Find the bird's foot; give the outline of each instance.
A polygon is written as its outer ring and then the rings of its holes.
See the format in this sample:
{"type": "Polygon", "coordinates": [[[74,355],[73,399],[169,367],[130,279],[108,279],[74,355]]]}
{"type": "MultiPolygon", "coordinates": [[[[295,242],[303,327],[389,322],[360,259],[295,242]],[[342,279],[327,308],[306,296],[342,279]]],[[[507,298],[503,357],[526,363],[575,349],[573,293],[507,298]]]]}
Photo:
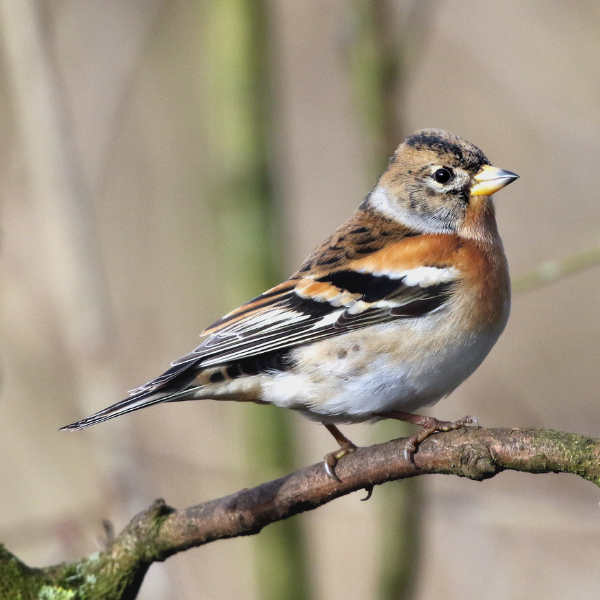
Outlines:
{"type": "Polygon", "coordinates": [[[339,450],[327,454],[324,458],[324,466],[326,474],[331,478],[339,482],[342,482],[335,472],[335,467],[340,459],[347,454],[356,450],[357,446],[350,441],[335,425],[324,423],[324,425],[334,437],[340,446],[339,450]]]}
{"type": "Polygon", "coordinates": [[[358,447],[349,440],[347,440],[340,444],[340,448],[336,451],[327,454],[324,458],[324,468],[327,475],[331,478],[339,482],[342,480],[336,475],[335,468],[340,459],[347,454],[356,450],[358,447]]]}
{"type": "Polygon", "coordinates": [[[457,430],[467,425],[475,425],[478,429],[480,426],[478,421],[475,417],[467,416],[454,422],[446,421],[441,421],[432,417],[428,417],[417,415],[409,415],[416,419],[401,419],[421,426],[422,428],[418,433],[410,438],[407,442],[404,453],[406,459],[414,463],[413,457],[420,444],[433,434],[437,432],[445,432],[457,430]]]}

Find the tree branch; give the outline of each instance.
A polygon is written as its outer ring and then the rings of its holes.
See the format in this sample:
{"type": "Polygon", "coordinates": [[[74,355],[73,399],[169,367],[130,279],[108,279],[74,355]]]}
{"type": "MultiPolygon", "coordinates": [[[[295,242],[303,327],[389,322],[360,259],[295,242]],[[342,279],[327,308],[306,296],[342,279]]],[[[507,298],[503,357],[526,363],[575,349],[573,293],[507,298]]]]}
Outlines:
{"type": "Polygon", "coordinates": [[[220,539],[256,534],[266,525],[318,507],[344,495],[390,481],[426,474],[451,474],[482,481],[504,470],[513,470],[534,473],[561,472],[578,475],[600,486],[600,440],[551,430],[517,429],[481,429],[469,428],[434,435],[421,444],[411,463],[404,456],[405,439],[400,439],[360,449],[342,459],[336,470],[342,482],[333,481],[325,473],[321,462],[279,479],[186,509],[175,510],[159,499],[134,518],[106,551],[97,553],[78,562],[42,569],[30,569],[0,547],[0,598],[16,597],[18,591],[24,598],[39,597],[40,590],[65,595],[52,597],[122,600],[135,598],[147,569],[153,562],[162,561],[176,553],[220,539]]]}
{"type": "Polygon", "coordinates": [[[580,252],[575,253],[558,260],[544,262],[527,274],[518,277],[512,281],[512,287],[513,293],[518,293],[532,291],[570,275],[575,274],[586,269],[600,265],[600,245],[580,252]]]}

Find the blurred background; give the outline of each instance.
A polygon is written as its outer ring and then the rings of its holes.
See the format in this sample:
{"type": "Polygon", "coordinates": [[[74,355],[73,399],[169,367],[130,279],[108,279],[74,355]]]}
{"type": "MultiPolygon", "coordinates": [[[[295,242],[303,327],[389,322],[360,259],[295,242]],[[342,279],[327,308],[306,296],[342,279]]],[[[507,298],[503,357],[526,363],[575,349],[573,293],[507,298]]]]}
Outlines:
{"type": "MultiPolygon", "coordinates": [[[[415,129],[440,126],[480,146],[495,165],[519,173],[522,179],[496,196],[498,220],[514,279],[545,263],[599,247],[600,63],[600,4],[582,0],[363,0],[0,0],[0,490],[0,541],[29,564],[42,567],[100,550],[107,535],[101,520],[109,519],[117,532],[157,496],[178,508],[225,495],[318,461],[335,444],[325,429],[280,409],[209,401],[158,406],[73,434],[57,429],[116,401],[196,346],[200,331],[224,313],[291,273],[311,250],[351,213],[375,182],[397,144],[415,129]]],[[[152,566],[141,591],[141,599],[448,599],[595,599],[600,581],[600,497],[593,485],[571,476],[505,473],[483,484],[441,475],[382,486],[366,504],[358,493],[264,530],[259,536],[213,543],[152,566]]],[[[592,267],[515,296],[508,329],[478,372],[429,414],[449,421],[471,413],[492,427],[548,427],[599,437],[600,268],[592,267]]],[[[397,422],[341,428],[361,446],[407,434],[397,422]]]]}

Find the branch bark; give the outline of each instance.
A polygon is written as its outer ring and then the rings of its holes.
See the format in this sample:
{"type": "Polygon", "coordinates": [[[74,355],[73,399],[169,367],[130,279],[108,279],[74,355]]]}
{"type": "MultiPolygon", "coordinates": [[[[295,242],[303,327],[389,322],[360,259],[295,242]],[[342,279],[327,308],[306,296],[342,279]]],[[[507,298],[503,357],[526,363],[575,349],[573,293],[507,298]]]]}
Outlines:
{"type": "Polygon", "coordinates": [[[147,570],[153,562],[162,561],[179,552],[217,540],[259,533],[266,525],[318,507],[344,495],[395,480],[427,474],[451,474],[475,480],[487,479],[506,469],[534,473],[562,472],[578,475],[600,487],[600,440],[554,430],[469,428],[434,435],[422,443],[412,463],[404,457],[405,439],[400,439],[360,449],[342,459],[336,469],[341,483],[327,477],[320,462],[282,478],[192,507],[176,510],[159,499],[132,520],[109,548],[77,562],[41,569],[30,569],[0,546],[0,599],[17,597],[30,598],[42,597],[123,600],[135,598],[147,570]]]}

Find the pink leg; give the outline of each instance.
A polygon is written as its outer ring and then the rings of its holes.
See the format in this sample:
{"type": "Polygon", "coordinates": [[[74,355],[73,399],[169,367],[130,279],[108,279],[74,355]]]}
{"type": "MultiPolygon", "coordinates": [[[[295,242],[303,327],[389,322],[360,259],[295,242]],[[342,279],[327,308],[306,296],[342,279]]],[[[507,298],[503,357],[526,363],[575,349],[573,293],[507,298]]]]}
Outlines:
{"type": "Polygon", "coordinates": [[[467,416],[454,422],[444,421],[440,421],[432,417],[417,415],[400,411],[390,411],[379,416],[399,420],[421,426],[421,430],[409,439],[405,451],[405,455],[408,460],[412,460],[412,455],[418,450],[418,445],[434,433],[442,431],[452,431],[473,423],[477,428],[479,425],[477,419],[471,416],[467,416]]]}

